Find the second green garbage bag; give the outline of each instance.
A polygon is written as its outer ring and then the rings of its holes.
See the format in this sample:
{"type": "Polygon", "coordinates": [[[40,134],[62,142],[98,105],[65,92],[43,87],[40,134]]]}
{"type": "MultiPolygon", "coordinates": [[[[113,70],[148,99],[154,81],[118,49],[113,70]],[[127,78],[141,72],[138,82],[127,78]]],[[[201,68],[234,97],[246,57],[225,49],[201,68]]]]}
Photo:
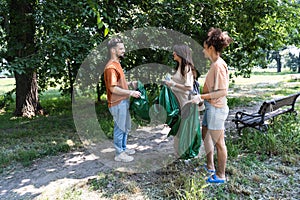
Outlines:
{"type": "Polygon", "coordinates": [[[198,155],[201,144],[201,132],[199,118],[198,109],[198,105],[192,103],[188,103],[183,106],[183,107],[181,111],[181,121],[179,129],[176,136],[179,139],[178,144],[178,149],[177,151],[181,159],[188,159],[196,157],[198,155]]]}
{"type": "MultiPolygon", "coordinates": [[[[165,85],[163,85],[160,92],[159,96],[155,103],[158,104],[164,108],[167,115],[166,121],[165,122],[171,129],[168,136],[173,135],[178,139],[178,145],[175,146],[175,151],[179,154],[178,156],[182,159],[189,159],[194,157],[198,155],[201,144],[201,132],[199,119],[198,108],[197,104],[188,103],[180,110],[179,102],[173,92],[165,85]]],[[[161,116],[162,111],[159,106],[155,109],[155,113],[158,118],[161,116]]]]}

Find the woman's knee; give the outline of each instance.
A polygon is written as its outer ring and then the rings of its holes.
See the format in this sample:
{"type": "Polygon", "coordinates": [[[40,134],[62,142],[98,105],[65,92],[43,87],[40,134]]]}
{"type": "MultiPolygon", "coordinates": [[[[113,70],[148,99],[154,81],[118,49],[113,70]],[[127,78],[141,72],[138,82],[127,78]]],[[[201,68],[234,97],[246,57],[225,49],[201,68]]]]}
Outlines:
{"type": "Polygon", "coordinates": [[[216,144],[216,147],[218,151],[223,151],[227,150],[227,148],[223,137],[222,139],[220,138],[216,144]]]}

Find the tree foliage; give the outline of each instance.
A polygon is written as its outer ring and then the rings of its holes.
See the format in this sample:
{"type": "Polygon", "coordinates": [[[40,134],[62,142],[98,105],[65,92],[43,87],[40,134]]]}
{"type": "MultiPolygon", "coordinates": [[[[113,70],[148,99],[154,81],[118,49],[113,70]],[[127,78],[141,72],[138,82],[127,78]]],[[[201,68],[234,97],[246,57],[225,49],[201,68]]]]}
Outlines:
{"type": "MultiPolygon", "coordinates": [[[[35,53],[27,57],[16,57],[12,60],[8,59],[12,50],[7,48],[8,39],[11,33],[7,29],[10,14],[7,8],[7,0],[0,0],[0,19],[0,43],[0,56],[10,62],[6,64],[3,60],[0,67],[26,74],[26,69],[33,67],[37,71],[39,89],[44,90],[51,86],[60,85],[62,93],[71,93],[77,72],[81,64],[90,51],[112,34],[143,27],[159,27],[174,30],[191,37],[201,44],[209,27],[218,27],[228,32],[234,40],[234,44],[224,51],[223,56],[230,66],[236,69],[235,75],[249,76],[253,67],[258,66],[265,67],[267,62],[266,55],[269,50],[274,51],[288,45],[293,44],[299,47],[300,39],[299,33],[300,19],[300,1],[276,0],[213,0],[209,1],[199,0],[163,0],[149,1],[129,0],[125,1],[107,0],[97,0],[77,1],[65,0],[61,1],[55,0],[38,1],[34,8],[34,14],[36,32],[34,36],[35,53]]],[[[125,70],[131,69],[138,65],[156,62],[169,65],[173,65],[169,52],[147,49],[143,49],[135,52],[130,52],[124,62],[125,70]]],[[[104,92],[103,85],[100,79],[100,87],[104,92]]],[[[16,42],[15,47],[19,47],[16,42]]]]}

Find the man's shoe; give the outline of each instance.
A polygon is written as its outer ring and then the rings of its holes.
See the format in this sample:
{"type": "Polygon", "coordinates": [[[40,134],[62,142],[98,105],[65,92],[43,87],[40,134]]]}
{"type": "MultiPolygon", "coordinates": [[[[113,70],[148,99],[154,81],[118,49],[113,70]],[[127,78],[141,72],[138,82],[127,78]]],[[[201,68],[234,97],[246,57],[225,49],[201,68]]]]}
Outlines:
{"type": "Polygon", "coordinates": [[[135,154],[135,150],[131,149],[126,149],[125,152],[127,155],[131,155],[135,154]]]}
{"type": "Polygon", "coordinates": [[[131,156],[129,156],[124,152],[122,152],[122,153],[116,156],[115,156],[114,160],[118,162],[130,162],[134,160],[135,159],[131,156]]]}

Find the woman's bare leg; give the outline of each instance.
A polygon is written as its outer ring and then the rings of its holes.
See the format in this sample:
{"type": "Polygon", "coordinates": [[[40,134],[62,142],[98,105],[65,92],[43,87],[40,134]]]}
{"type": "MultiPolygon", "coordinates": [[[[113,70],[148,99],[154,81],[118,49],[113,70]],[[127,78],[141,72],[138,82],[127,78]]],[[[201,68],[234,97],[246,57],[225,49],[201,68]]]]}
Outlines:
{"type": "Polygon", "coordinates": [[[214,145],[211,137],[206,126],[202,126],[202,137],[204,144],[206,154],[207,164],[207,169],[213,170],[215,169],[214,162],[214,145]]]}
{"type": "Polygon", "coordinates": [[[208,133],[209,131],[212,138],[212,139],[216,145],[217,152],[218,168],[216,175],[220,178],[223,179],[225,178],[225,171],[227,159],[227,150],[224,137],[224,130],[208,130],[208,133]]]}

